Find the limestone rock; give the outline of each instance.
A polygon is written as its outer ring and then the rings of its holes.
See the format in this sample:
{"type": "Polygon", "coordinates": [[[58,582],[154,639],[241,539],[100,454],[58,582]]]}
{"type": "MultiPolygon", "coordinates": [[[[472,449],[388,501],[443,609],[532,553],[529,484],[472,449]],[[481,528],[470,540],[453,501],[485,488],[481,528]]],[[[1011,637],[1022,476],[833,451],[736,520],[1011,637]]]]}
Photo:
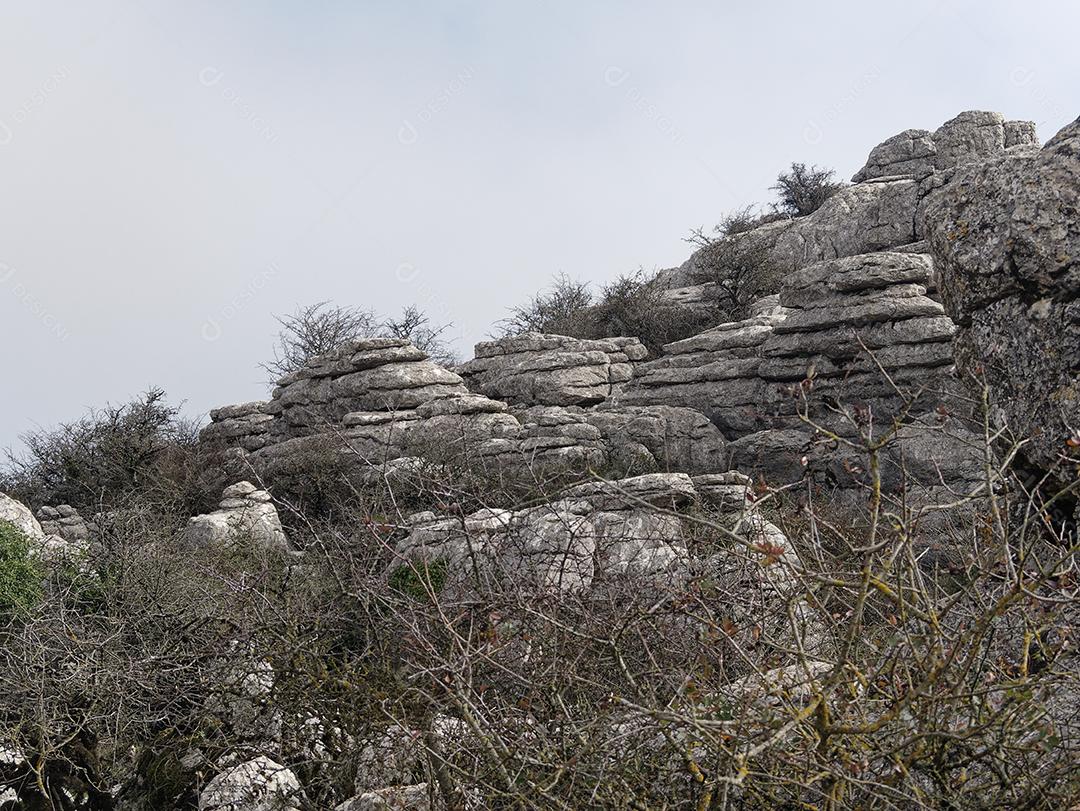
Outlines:
{"type": "Polygon", "coordinates": [[[966,374],[984,374],[992,396],[1015,436],[1029,439],[1023,453],[1039,468],[1050,469],[1069,453],[1068,441],[1080,427],[1080,303],[1076,300],[1080,289],[1080,120],[1065,127],[1039,151],[1018,151],[958,169],[950,181],[929,199],[925,222],[939,274],[943,302],[959,328],[956,340],[957,364],[966,374]]]}
{"type": "Polygon", "coordinates": [[[235,546],[262,551],[289,551],[290,547],[269,494],[245,480],[226,488],[217,511],[191,518],[185,529],[185,541],[195,547],[227,548],[235,546]]]}
{"type": "Polygon", "coordinates": [[[1038,144],[1033,121],[1006,121],[1000,113],[981,111],[965,111],[943,124],[932,134],[925,130],[906,130],[886,140],[872,150],[866,163],[852,178],[853,182],[858,183],[885,176],[910,175],[918,178],[959,165],[975,162],[1001,154],[1010,147],[1038,144]]]}
{"type": "Polygon", "coordinates": [[[231,768],[217,775],[208,783],[199,796],[199,811],[299,811],[303,806],[303,793],[299,781],[291,770],[265,756],[259,756],[231,768]]]}
{"type": "Polygon", "coordinates": [[[43,541],[45,537],[42,527],[29,508],[6,494],[0,493],[0,520],[10,523],[26,536],[31,543],[43,541]]]}
{"type": "Polygon", "coordinates": [[[681,576],[687,556],[682,520],[654,508],[684,506],[698,499],[693,482],[686,474],[655,473],[613,481],[590,482],[571,487],[550,503],[520,510],[484,509],[463,518],[441,518],[429,515],[417,516],[408,536],[397,547],[398,558],[407,561],[447,560],[450,571],[474,577],[502,579],[517,587],[546,591],[577,592],[590,588],[598,579],[627,576],[645,581],[681,576]]]}
{"type": "Polygon", "coordinates": [[[595,404],[608,398],[633,376],[633,364],[647,356],[647,349],[635,338],[618,338],[590,340],[537,333],[527,333],[477,344],[474,359],[458,368],[471,389],[515,405],[552,405],[559,406],[595,404]]]}

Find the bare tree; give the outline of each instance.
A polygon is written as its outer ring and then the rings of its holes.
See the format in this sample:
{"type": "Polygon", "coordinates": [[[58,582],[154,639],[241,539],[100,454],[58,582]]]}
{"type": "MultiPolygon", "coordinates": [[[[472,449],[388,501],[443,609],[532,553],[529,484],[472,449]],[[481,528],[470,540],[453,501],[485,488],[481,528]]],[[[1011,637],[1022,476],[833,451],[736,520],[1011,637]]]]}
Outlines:
{"type": "Polygon", "coordinates": [[[413,304],[405,308],[399,317],[385,319],[380,330],[385,335],[409,340],[412,344],[429,355],[435,362],[447,367],[455,365],[461,361],[447,344],[444,335],[454,324],[449,323],[438,326],[432,325],[427,315],[413,304]]]}
{"type": "Polygon", "coordinates": [[[381,325],[375,314],[370,310],[332,305],[327,300],[298,308],[293,314],[276,318],[282,328],[278,336],[278,343],[274,353],[274,360],[260,365],[275,381],[302,367],[308,359],[330,351],[348,341],[376,335],[381,325]]]}
{"type": "Polygon", "coordinates": [[[806,164],[793,162],[789,172],[782,172],[777,178],[777,183],[770,188],[778,193],[779,200],[773,207],[777,213],[792,217],[802,217],[814,212],[842,187],[841,183],[833,181],[835,171],[812,166],[807,168],[806,164]]]}

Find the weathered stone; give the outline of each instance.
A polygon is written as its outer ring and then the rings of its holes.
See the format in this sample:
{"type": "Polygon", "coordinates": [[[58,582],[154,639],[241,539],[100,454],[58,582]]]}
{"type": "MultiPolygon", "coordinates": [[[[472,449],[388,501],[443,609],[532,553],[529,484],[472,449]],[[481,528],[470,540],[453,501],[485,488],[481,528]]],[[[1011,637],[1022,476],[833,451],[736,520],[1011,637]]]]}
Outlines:
{"type": "Polygon", "coordinates": [[[874,147],[866,163],[852,178],[853,182],[858,183],[885,176],[909,175],[919,178],[957,166],[1000,155],[1010,147],[1037,144],[1034,122],[1027,121],[1006,121],[1000,113],[981,111],[965,111],[943,124],[932,134],[925,130],[906,130],[874,147]]]}
{"type": "Polygon", "coordinates": [[[621,338],[590,340],[537,333],[526,333],[476,345],[476,358],[458,368],[471,389],[515,405],[586,405],[600,402],[612,395],[619,385],[629,380],[633,373],[633,362],[644,358],[648,353],[637,339],[621,338]]]}
{"type": "Polygon", "coordinates": [[[29,508],[6,494],[0,493],[0,521],[6,521],[14,526],[33,543],[43,541],[45,536],[41,526],[29,508]]]}
{"type": "Polygon", "coordinates": [[[221,549],[236,547],[261,551],[289,551],[290,547],[269,494],[244,480],[225,489],[218,511],[191,518],[186,526],[184,535],[186,542],[196,547],[207,547],[221,549]]]}
{"type": "Polygon", "coordinates": [[[1080,121],[1067,125],[1038,152],[1020,151],[957,170],[951,181],[929,199],[925,224],[939,271],[942,299],[957,324],[956,351],[958,366],[967,374],[986,379],[992,398],[1015,437],[1025,437],[1024,457],[1043,469],[1053,468],[1071,453],[1068,443],[1080,426],[1080,246],[1080,121]]]}
{"type": "Polygon", "coordinates": [[[260,756],[226,770],[216,776],[208,783],[199,796],[199,811],[298,811],[305,806],[302,788],[294,773],[289,769],[265,756],[260,756]]]}

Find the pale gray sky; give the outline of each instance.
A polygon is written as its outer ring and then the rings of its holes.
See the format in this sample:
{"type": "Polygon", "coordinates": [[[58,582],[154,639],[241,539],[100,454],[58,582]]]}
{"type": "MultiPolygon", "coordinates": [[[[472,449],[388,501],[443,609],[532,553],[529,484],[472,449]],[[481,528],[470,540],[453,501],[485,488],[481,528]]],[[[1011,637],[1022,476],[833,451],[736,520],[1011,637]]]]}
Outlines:
{"type": "Polygon", "coordinates": [[[392,312],[413,302],[448,322],[465,357],[501,316],[559,272],[600,282],[628,270],[676,265],[690,252],[681,238],[741,204],[766,201],[775,174],[794,159],[829,166],[847,179],[877,142],[907,127],[933,128],[963,109],[990,109],[1037,122],[1043,140],[1077,115],[1080,8],[1073,2],[676,2],[389,2],[3,2],[0,8],[0,316],[3,331],[0,448],[31,427],[79,417],[88,406],[123,400],[155,384],[194,413],[268,394],[258,364],[271,354],[276,314],[322,299],[392,312]]]}

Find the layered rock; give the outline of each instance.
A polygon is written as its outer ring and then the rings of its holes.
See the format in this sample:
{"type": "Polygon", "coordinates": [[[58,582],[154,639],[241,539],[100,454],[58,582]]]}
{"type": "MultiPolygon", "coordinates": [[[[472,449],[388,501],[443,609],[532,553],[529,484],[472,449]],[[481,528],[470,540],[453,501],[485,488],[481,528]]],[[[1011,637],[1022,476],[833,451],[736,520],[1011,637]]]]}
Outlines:
{"type": "Polygon", "coordinates": [[[74,508],[68,505],[59,505],[55,507],[46,506],[39,509],[37,516],[42,530],[45,534],[58,537],[71,546],[83,549],[89,545],[92,535],[97,531],[97,527],[94,523],[86,521],[74,508]]]}
{"type": "MultiPolygon", "coordinates": [[[[853,487],[860,477],[851,475],[853,462],[840,446],[823,447],[808,420],[829,430],[850,434],[858,420],[876,420],[884,427],[904,409],[909,417],[932,412],[953,396],[952,342],[955,326],[940,304],[926,294],[933,271],[931,258],[922,253],[880,252],[820,262],[787,275],[775,306],[766,312],[666,346],[662,357],[641,365],[636,378],[620,398],[620,404],[666,404],[692,407],[706,414],[730,440],[727,449],[731,465],[763,474],[771,481],[794,481],[809,472],[831,482],[853,487]]],[[[954,483],[971,482],[969,433],[957,427],[960,440],[955,453],[942,454],[943,479],[954,483]]],[[[914,452],[933,453],[935,447],[921,445],[913,435],[897,439],[914,452]]],[[[935,420],[928,429],[941,428],[935,420]]]]}
{"type": "MultiPolygon", "coordinates": [[[[514,412],[507,403],[467,389],[460,376],[427,360],[423,353],[403,341],[380,339],[349,344],[329,355],[316,358],[298,372],[283,379],[268,403],[251,403],[214,410],[200,440],[209,447],[239,455],[233,466],[239,475],[249,467],[268,480],[286,470],[302,468],[317,457],[341,459],[372,476],[409,475],[427,463],[457,462],[464,459],[498,473],[533,470],[579,473],[613,463],[628,470],[712,470],[723,454],[723,437],[702,415],[676,408],[623,409],[606,403],[598,413],[575,405],[527,405],[533,397],[522,395],[514,412]]],[[[556,397],[539,399],[574,400],[586,396],[592,383],[579,389],[567,382],[601,370],[605,397],[620,385],[612,381],[627,378],[632,360],[644,357],[644,347],[633,338],[575,343],[591,348],[574,353],[567,350],[575,341],[558,336],[526,336],[526,340],[506,339],[502,348],[544,345],[550,349],[499,355],[500,362],[470,374],[471,385],[488,378],[494,388],[525,376],[502,362],[511,355],[529,356],[529,363],[572,356],[578,365],[551,373],[565,384],[556,397]],[[591,367],[579,365],[584,357],[596,363],[591,367]]]]}
{"type": "Polygon", "coordinates": [[[983,111],[965,111],[945,123],[934,132],[918,129],[908,129],[884,141],[872,150],[865,165],[852,176],[852,182],[858,183],[880,177],[896,175],[910,175],[920,178],[931,173],[966,163],[976,162],[999,155],[1010,147],[1038,144],[1034,123],[1029,121],[1006,121],[1000,113],[983,111]]]}
{"type": "MultiPolygon", "coordinates": [[[[1040,150],[1020,150],[956,170],[950,181],[929,198],[925,224],[938,270],[943,301],[959,328],[955,344],[958,365],[965,375],[985,381],[993,400],[1013,436],[1027,440],[1022,452],[1037,467],[1049,471],[1071,456],[1080,440],[1080,207],[1080,119],[1064,128],[1040,150]]],[[[1054,477],[1060,483],[1069,477],[1063,470],[1054,477]]]]}
{"type": "Polygon", "coordinates": [[[542,405],[565,406],[596,404],[608,398],[633,376],[633,364],[647,357],[647,350],[637,338],[615,338],[599,340],[587,340],[558,335],[527,333],[478,344],[475,348],[475,358],[458,368],[470,389],[514,405],[542,405]]]}
{"type": "Polygon", "coordinates": [[[225,488],[218,511],[190,518],[183,534],[187,543],[198,548],[224,549],[237,547],[261,551],[288,552],[290,546],[281,525],[278,513],[268,492],[259,489],[249,482],[243,481],[225,488]]]}
{"type": "Polygon", "coordinates": [[[40,523],[27,506],[0,492],[0,520],[14,525],[28,540],[31,552],[40,559],[48,563],[71,560],[83,556],[88,546],[89,528],[71,507],[64,507],[66,516],[62,517],[58,511],[54,511],[58,520],[51,520],[54,513],[49,507],[38,512],[46,518],[45,524],[40,523]]]}
{"type": "Polygon", "coordinates": [[[442,560],[463,585],[480,584],[538,591],[580,592],[623,577],[633,577],[636,584],[681,582],[686,575],[689,562],[686,525],[675,511],[704,502],[720,513],[740,517],[748,506],[748,479],[737,474],[707,474],[692,478],[684,474],[657,473],[610,481],[585,482],[570,488],[543,505],[518,510],[488,508],[463,517],[446,517],[424,512],[413,517],[410,532],[396,547],[403,566],[427,565],[442,560]]]}
{"type": "MultiPolygon", "coordinates": [[[[799,269],[821,261],[886,250],[897,250],[921,242],[925,237],[923,210],[927,195],[940,186],[956,167],[1007,153],[1027,150],[1038,144],[1033,122],[1007,121],[998,112],[964,111],[933,132],[909,129],[874,147],[865,165],[852,177],[854,185],[843,187],[814,212],[804,217],[772,222],[725,238],[739,255],[753,255],[775,275],[799,269]]],[[[707,297],[706,278],[722,274],[726,269],[714,267],[716,252],[703,247],[679,267],[663,273],[670,300],[700,312],[707,297]]]]}

